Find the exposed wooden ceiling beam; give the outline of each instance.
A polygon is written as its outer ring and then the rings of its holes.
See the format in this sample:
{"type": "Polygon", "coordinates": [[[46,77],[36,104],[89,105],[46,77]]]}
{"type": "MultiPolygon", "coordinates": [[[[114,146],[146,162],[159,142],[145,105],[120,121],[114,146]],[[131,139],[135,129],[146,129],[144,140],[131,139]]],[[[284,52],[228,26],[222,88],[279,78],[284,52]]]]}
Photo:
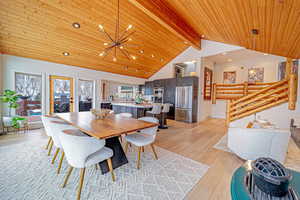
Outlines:
{"type": "Polygon", "coordinates": [[[157,22],[182,39],[187,42],[194,47],[198,49],[202,48],[201,47],[201,37],[190,25],[186,23],[184,19],[176,13],[166,1],[162,0],[127,0],[130,2],[141,10],[157,22]]]}

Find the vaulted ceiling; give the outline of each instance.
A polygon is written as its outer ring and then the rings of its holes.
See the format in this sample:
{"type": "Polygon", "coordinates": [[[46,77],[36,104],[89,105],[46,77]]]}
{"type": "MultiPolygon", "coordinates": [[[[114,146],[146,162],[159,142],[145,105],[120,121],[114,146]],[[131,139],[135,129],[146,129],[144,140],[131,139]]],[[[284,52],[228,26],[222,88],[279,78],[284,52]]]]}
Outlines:
{"type": "Polygon", "coordinates": [[[99,30],[98,25],[102,23],[108,33],[114,34],[116,14],[116,0],[8,0],[0,2],[0,49],[2,53],[43,60],[138,77],[148,78],[189,46],[200,48],[201,37],[206,39],[245,47],[249,49],[292,58],[300,58],[300,0],[294,0],[120,0],[121,6],[121,27],[124,31],[129,24],[132,24],[136,33],[131,36],[133,46],[129,48],[130,54],[136,56],[137,60],[129,60],[119,53],[117,62],[113,62],[111,55],[103,58],[98,55],[106,47],[102,44],[108,40],[99,30]],[[75,21],[81,24],[80,28],[76,29],[71,26],[75,21]],[[70,56],[64,56],[62,52],[69,52],[70,56]],[[257,29],[257,36],[252,33],[253,29],[257,29]]]}
{"type": "Polygon", "coordinates": [[[117,0],[5,0],[0,2],[0,48],[2,53],[76,66],[109,72],[145,78],[149,77],[182,51],[188,47],[183,40],[158,23],[126,0],[120,0],[120,19],[121,31],[126,29],[129,24],[133,25],[133,31],[137,31],[131,37],[132,41],[127,43],[135,44],[128,48],[129,52],[138,58],[135,60],[129,60],[119,51],[117,57],[117,62],[112,62],[112,53],[103,59],[99,54],[105,48],[104,43],[109,41],[99,30],[98,24],[102,24],[109,34],[114,35],[116,23],[116,16],[117,0]],[[80,23],[80,28],[78,29],[71,27],[74,22],[80,23]],[[64,56],[62,52],[68,52],[70,56],[64,56]],[[139,53],[141,49],[144,53],[139,53]]]}

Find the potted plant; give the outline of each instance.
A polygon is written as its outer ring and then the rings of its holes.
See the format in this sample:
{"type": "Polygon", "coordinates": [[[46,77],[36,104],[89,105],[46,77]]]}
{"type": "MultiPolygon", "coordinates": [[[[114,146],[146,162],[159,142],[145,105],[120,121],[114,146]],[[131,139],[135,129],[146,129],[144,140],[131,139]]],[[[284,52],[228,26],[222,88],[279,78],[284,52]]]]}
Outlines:
{"type": "Polygon", "coordinates": [[[20,126],[21,122],[25,120],[25,118],[17,116],[11,116],[12,109],[15,109],[19,107],[19,104],[17,103],[21,95],[17,94],[15,91],[9,90],[8,89],[4,91],[4,93],[0,96],[0,100],[3,102],[8,104],[9,112],[9,116],[7,117],[3,117],[3,121],[5,126],[10,126],[16,128],[20,128],[20,126]]]}

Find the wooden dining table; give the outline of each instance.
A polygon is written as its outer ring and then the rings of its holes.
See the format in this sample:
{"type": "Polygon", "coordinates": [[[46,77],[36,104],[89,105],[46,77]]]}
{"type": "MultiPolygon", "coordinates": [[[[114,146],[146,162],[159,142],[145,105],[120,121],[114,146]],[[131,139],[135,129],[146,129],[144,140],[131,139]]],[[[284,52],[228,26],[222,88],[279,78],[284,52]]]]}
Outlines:
{"type": "MultiPolygon", "coordinates": [[[[77,128],[86,134],[92,137],[99,139],[106,139],[106,144],[105,146],[112,149],[114,153],[112,160],[112,164],[114,169],[128,163],[128,161],[121,144],[119,140],[119,136],[123,134],[128,134],[140,130],[147,128],[158,126],[158,124],[121,116],[117,114],[109,114],[106,118],[102,119],[98,119],[90,112],[72,112],[68,113],[57,113],[56,116],[61,119],[67,122],[73,126],[77,128]]],[[[103,174],[109,171],[108,167],[107,162],[104,161],[99,163],[103,174]]]]}

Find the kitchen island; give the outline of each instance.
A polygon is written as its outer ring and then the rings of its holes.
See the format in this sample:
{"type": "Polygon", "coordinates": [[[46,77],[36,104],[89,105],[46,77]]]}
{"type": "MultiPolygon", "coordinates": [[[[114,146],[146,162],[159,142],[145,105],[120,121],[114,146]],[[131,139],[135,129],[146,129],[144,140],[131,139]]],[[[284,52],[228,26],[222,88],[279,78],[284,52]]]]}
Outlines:
{"type": "Polygon", "coordinates": [[[126,103],[112,103],[112,107],[115,114],[124,113],[131,113],[133,116],[133,118],[138,118],[143,117],[147,114],[146,113],[147,110],[151,110],[152,106],[152,104],[148,104],[142,103],[144,104],[126,103]]]}

